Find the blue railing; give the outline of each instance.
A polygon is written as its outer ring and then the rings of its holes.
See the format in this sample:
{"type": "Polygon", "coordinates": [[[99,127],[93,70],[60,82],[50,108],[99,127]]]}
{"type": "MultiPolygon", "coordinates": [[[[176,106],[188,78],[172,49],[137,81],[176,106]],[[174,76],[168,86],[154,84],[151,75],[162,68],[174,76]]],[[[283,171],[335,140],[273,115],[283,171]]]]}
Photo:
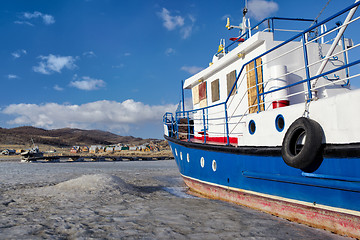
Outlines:
{"type": "MultiPolygon", "coordinates": [[[[186,138],[190,141],[191,136],[190,125],[190,115],[199,111],[202,112],[202,119],[204,139],[205,144],[207,140],[207,132],[209,123],[208,109],[217,107],[224,106],[225,134],[228,146],[230,144],[229,135],[229,120],[227,104],[235,87],[236,87],[239,79],[244,70],[245,66],[252,62],[254,63],[254,68],[256,81],[257,103],[257,111],[260,112],[261,108],[260,98],[268,94],[290,88],[300,84],[307,83],[307,102],[313,100],[311,84],[311,81],[342,70],[345,68],[347,83],[342,86],[346,86],[349,85],[349,75],[348,71],[349,67],[360,64],[360,59],[352,62],[348,63],[345,56],[345,64],[341,66],[319,74],[314,76],[310,76],[309,67],[308,56],[306,44],[307,42],[312,40],[306,38],[306,34],[312,31],[320,26],[349,11],[353,8],[359,6],[360,2],[357,2],[322,21],[317,23],[276,46],[243,64],[229,93],[229,94],[224,102],[209,106],[193,110],[183,111],[176,112],[175,117],[170,113],[166,113],[164,116],[164,124],[167,124],[171,130],[171,137],[179,138],[178,126],[181,118],[187,119],[188,129],[186,138]],[[301,37],[303,53],[305,74],[306,78],[291,84],[271,90],[259,92],[259,83],[257,77],[257,65],[256,60],[268,54],[273,52],[288,43],[297,39],[301,37]]],[[[284,20],[307,21],[315,21],[310,19],[288,18],[281,18],[273,17],[271,18],[267,18],[263,20],[251,29],[252,30],[257,28],[258,26],[266,21],[271,22],[272,27],[269,31],[274,31],[274,20],[284,20]]],[[[316,37],[318,40],[328,32],[332,32],[333,28],[316,37]]],[[[233,42],[224,49],[226,51],[236,42],[233,42]]],[[[248,31],[239,37],[239,39],[247,36],[248,31]]],[[[344,41],[342,38],[343,44],[344,47],[344,41]]]]}
{"type": "MultiPolygon", "coordinates": [[[[282,20],[308,22],[317,22],[316,20],[312,19],[292,18],[274,17],[270,17],[264,19],[249,30],[249,29],[235,40],[224,48],[225,53],[228,53],[230,48],[235,46],[237,45],[233,45],[238,42],[241,38],[245,39],[245,40],[249,38],[251,32],[259,29],[259,26],[265,22],[268,22],[268,31],[274,33],[275,31],[274,24],[274,20],[282,20]]],[[[221,51],[214,54],[217,56],[219,53],[223,52],[221,51]]]]}

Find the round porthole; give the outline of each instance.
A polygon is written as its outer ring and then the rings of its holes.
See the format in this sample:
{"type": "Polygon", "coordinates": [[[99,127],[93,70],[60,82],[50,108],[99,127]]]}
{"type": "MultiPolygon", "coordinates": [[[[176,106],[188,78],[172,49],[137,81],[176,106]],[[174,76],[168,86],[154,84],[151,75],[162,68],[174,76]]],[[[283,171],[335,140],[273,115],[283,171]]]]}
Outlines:
{"type": "Polygon", "coordinates": [[[215,172],[217,168],[217,165],[215,160],[213,160],[212,163],[212,170],[215,172]]]}
{"type": "Polygon", "coordinates": [[[281,114],[277,115],[277,116],[275,120],[275,126],[278,131],[281,132],[283,131],[285,126],[285,122],[284,117],[281,114]]]}
{"type": "Polygon", "coordinates": [[[253,120],[252,119],[249,123],[248,128],[249,126],[249,133],[252,135],[255,133],[256,129],[255,121],[253,120]]]}
{"type": "Polygon", "coordinates": [[[182,152],[180,152],[180,159],[183,160],[182,152]]]}
{"type": "Polygon", "coordinates": [[[189,162],[190,161],[189,154],[188,152],[187,154],[187,162],[189,162]]]}
{"type": "Polygon", "coordinates": [[[205,161],[203,157],[201,157],[200,162],[201,167],[204,168],[205,161]]]}

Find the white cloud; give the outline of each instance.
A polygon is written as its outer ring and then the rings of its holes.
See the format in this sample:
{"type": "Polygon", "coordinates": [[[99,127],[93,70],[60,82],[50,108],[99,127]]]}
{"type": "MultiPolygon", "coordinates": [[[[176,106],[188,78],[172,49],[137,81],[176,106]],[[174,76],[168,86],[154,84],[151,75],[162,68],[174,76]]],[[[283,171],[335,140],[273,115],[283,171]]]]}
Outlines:
{"type": "Polygon", "coordinates": [[[126,57],[131,56],[131,53],[129,52],[125,52],[127,53],[124,53],[125,58],[126,57]]]}
{"type": "Polygon", "coordinates": [[[43,18],[43,22],[47,25],[49,25],[55,23],[55,20],[53,16],[46,14],[45,14],[41,17],[43,18]]]}
{"type": "Polygon", "coordinates": [[[169,56],[175,54],[176,53],[175,49],[171,48],[169,48],[165,50],[165,55],[169,56]]]}
{"type": "Polygon", "coordinates": [[[250,0],[248,3],[249,15],[257,20],[261,20],[272,15],[274,13],[279,9],[279,7],[277,3],[273,1],[259,0],[250,0]]]}
{"type": "Polygon", "coordinates": [[[168,111],[172,112],[176,109],[176,105],[171,104],[161,105],[148,105],[141,102],[137,102],[131,99],[122,102],[110,101],[107,100],[92,102],[80,105],[59,104],[55,103],[38,104],[12,104],[4,108],[1,113],[14,116],[16,116],[7,123],[14,125],[29,125],[49,129],[67,127],[89,129],[93,129],[114,130],[124,132],[137,128],[141,125],[161,124],[163,114],[168,111]]]}
{"type": "Polygon", "coordinates": [[[14,21],[15,24],[23,25],[34,26],[33,24],[27,21],[14,21]]]}
{"type": "Polygon", "coordinates": [[[192,33],[194,24],[196,20],[192,15],[189,15],[188,18],[183,17],[178,15],[179,16],[174,16],[170,14],[170,11],[163,7],[162,11],[157,13],[159,17],[163,20],[163,25],[167,30],[171,31],[176,29],[179,28],[180,33],[183,39],[187,39],[191,34],[192,33]],[[185,19],[189,19],[187,24],[185,24],[185,19]]]}
{"type": "Polygon", "coordinates": [[[58,91],[62,91],[65,89],[61,87],[56,84],[53,88],[54,88],[54,90],[58,91]]]}
{"type": "Polygon", "coordinates": [[[15,79],[20,78],[16,75],[12,74],[8,74],[7,77],[9,79],[15,79]]]}
{"type": "Polygon", "coordinates": [[[184,18],[180,16],[171,16],[169,10],[168,10],[165,8],[163,8],[161,12],[158,13],[158,15],[163,21],[163,25],[166,29],[170,30],[174,30],[176,27],[180,26],[180,27],[184,25],[184,18]]]}
{"type": "Polygon", "coordinates": [[[182,69],[181,70],[185,71],[191,74],[195,74],[199,72],[205,68],[194,66],[184,66],[180,68],[182,69]]]}
{"type": "Polygon", "coordinates": [[[92,57],[96,57],[95,53],[92,51],[86,51],[88,52],[84,52],[83,55],[84,56],[91,58],[92,57]]]}
{"type": "Polygon", "coordinates": [[[22,55],[26,55],[27,53],[27,51],[23,49],[20,49],[10,54],[12,55],[14,59],[20,58],[22,55]]]}
{"type": "Polygon", "coordinates": [[[55,22],[55,20],[53,16],[48,14],[44,14],[40,12],[36,11],[34,11],[34,13],[25,12],[22,16],[22,18],[26,19],[30,19],[28,20],[35,18],[35,19],[40,18],[42,19],[44,24],[49,25],[54,24],[55,22]]]}
{"type": "Polygon", "coordinates": [[[192,33],[195,21],[196,21],[195,17],[194,17],[191,15],[189,15],[189,18],[191,23],[181,28],[180,32],[182,36],[183,39],[187,39],[192,33]]]}
{"type": "Polygon", "coordinates": [[[99,79],[93,79],[89,77],[85,76],[81,78],[83,79],[82,80],[72,81],[70,82],[70,86],[77,88],[81,90],[85,90],[89,91],[92,90],[96,90],[100,88],[105,87],[106,83],[103,80],[99,79]]]}
{"type": "Polygon", "coordinates": [[[44,74],[51,74],[55,72],[61,73],[62,68],[73,69],[76,67],[75,63],[74,63],[77,59],[71,56],[57,56],[50,54],[47,56],[39,56],[39,58],[43,61],[40,61],[38,66],[33,66],[33,71],[44,74]]]}

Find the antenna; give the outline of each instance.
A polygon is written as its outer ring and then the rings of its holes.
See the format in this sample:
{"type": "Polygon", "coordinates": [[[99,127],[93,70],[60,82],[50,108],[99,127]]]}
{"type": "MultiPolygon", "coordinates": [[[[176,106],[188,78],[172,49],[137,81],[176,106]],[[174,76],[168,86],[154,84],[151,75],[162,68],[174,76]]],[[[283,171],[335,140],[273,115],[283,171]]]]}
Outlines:
{"type": "Polygon", "coordinates": [[[227,23],[225,27],[229,30],[233,29],[234,28],[242,29],[240,28],[242,27],[238,26],[230,25],[230,20],[231,19],[227,18],[227,23]]]}
{"type": "Polygon", "coordinates": [[[225,27],[229,30],[230,30],[234,27],[230,27],[230,21],[229,16],[227,19],[227,23],[225,27]]]}
{"type": "Polygon", "coordinates": [[[245,16],[248,11],[247,4],[247,0],[245,0],[245,6],[243,10],[243,17],[245,17],[245,16]]]}

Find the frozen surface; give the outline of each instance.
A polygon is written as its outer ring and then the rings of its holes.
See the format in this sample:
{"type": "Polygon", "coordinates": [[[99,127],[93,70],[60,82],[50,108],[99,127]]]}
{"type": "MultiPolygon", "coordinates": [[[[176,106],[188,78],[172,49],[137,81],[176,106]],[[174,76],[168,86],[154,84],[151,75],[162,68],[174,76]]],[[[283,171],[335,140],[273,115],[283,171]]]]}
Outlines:
{"type": "Polygon", "coordinates": [[[290,222],[267,214],[236,205],[224,202],[194,197],[187,194],[174,162],[170,161],[138,162],[94,162],[72,163],[32,163],[0,162],[0,239],[87,239],[91,238],[100,239],[283,239],[346,239],[325,231],[290,222]]]}

